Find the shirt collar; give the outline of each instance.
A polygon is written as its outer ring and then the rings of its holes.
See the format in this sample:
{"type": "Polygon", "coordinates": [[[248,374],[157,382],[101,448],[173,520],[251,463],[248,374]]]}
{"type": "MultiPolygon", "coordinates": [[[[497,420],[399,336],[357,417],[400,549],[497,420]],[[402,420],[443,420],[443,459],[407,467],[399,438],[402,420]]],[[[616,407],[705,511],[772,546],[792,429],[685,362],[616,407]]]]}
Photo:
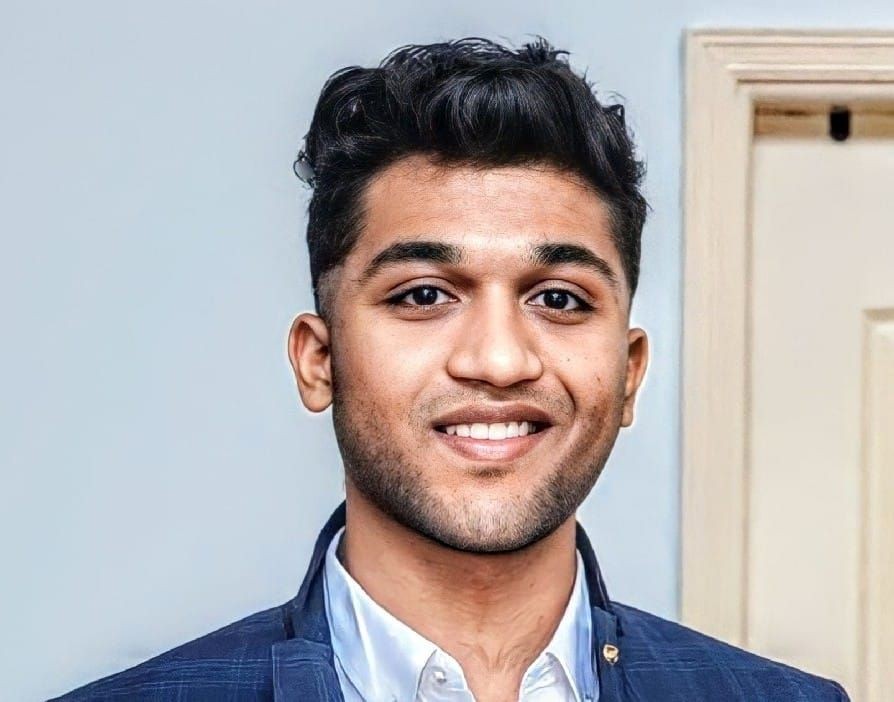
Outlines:
{"type": "Polygon", "coordinates": [[[567,677],[572,683],[579,700],[587,698],[594,699],[596,682],[592,661],[592,623],[583,560],[580,553],[576,551],[576,568],[575,581],[569,601],[553,637],[541,655],[552,654],[558,661],[567,677]]]}
{"type": "MultiPolygon", "coordinates": [[[[345,527],[341,527],[331,541],[325,555],[324,578],[327,615],[329,619],[333,650],[347,677],[363,696],[370,699],[415,699],[421,673],[433,655],[450,657],[436,645],[390,614],[370,597],[346,570],[338,559],[337,548],[345,527]]],[[[584,564],[580,552],[576,552],[576,576],[570,599],[552,639],[535,661],[531,669],[551,654],[557,660],[579,699],[594,698],[597,682],[592,663],[592,626],[589,596],[584,564]]]]}
{"type": "Polygon", "coordinates": [[[386,700],[415,700],[419,676],[428,660],[438,647],[389,613],[371,598],[346,570],[338,559],[336,552],[344,527],[332,539],[326,554],[324,570],[327,609],[334,652],[346,675],[365,699],[386,700]]]}

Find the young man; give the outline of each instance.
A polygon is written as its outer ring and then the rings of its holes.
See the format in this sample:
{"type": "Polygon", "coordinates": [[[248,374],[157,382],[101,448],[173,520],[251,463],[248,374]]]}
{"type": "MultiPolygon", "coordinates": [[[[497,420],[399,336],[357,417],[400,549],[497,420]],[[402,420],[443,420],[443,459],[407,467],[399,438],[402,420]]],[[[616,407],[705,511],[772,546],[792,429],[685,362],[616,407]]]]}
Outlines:
{"type": "Polygon", "coordinates": [[[602,105],[561,55],[542,40],[515,50],[477,39],[399,49],[374,69],[350,68],[334,74],[324,88],[295,171],[313,186],[307,231],[317,314],[300,314],[292,325],[287,347],[302,402],[315,413],[330,407],[345,470],[346,499],[322,531],[297,598],[72,693],[64,699],[442,701],[685,702],[733,700],[847,700],[841,686],[732,647],[609,599],[592,549],[574,514],[604,467],[620,427],[630,425],[648,357],[647,333],[629,326],[630,305],[637,285],[641,232],[647,208],[639,189],[642,174],[619,105],[602,105]]]}

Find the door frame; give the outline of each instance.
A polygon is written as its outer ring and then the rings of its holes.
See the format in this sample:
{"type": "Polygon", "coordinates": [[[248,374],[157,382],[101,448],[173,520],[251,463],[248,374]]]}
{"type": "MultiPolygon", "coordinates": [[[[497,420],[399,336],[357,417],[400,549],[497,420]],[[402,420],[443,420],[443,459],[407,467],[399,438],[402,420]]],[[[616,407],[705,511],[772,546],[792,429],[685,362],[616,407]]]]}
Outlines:
{"type": "MultiPolygon", "coordinates": [[[[681,618],[684,623],[736,645],[747,646],[749,482],[750,342],[750,204],[751,160],[755,106],[772,104],[881,102],[894,103],[894,32],[867,31],[827,32],[746,30],[693,30],[686,34],[685,161],[681,474],[681,618]]],[[[875,639],[866,646],[893,646],[892,633],[882,634],[870,622],[886,605],[874,600],[867,573],[879,571],[878,554],[894,552],[894,535],[882,533],[864,485],[878,479],[864,461],[860,576],[862,597],[864,634],[875,639]]],[[[866,678],[872,674],[865,662],[875,657],[872,650],[859,652],[866,678]]],[[[870,679],[863,699],[872,699],[870,679]]]]}

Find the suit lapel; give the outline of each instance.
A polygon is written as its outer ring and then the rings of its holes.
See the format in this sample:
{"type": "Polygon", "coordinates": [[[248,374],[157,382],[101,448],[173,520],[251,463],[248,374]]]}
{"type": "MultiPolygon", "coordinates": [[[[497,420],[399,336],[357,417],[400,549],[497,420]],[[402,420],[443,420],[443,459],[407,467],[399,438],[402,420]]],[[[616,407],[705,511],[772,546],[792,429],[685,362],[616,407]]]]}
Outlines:
{"type": "Polygon", "coordinates": [[[273,667],[274,701],[279,702],[304,702],[311,700],[325,702],[343,702],[339,681],[331,660],[331,649],[321,648],[318,644],[302,639],[294,639],[273,645],[273,667]]]}
{"type": "Polygon", "coordinates": [[[285,608],[288,638],[272,647],[274,698],[275,702],[303,702],[310,700],[325,702],[344,702],[335,668],[330,635],[325,609],[325,601],[323,583],[323,566],[326,550],[333,537],[345,523],[345,506],[344,501],[332,515],[317,539],[306,576],[297,595],[285,608]]]}
{"type": "Polygon", "coordinates": [[[599,702],[625,702],[628,698],[625,693],[622,683],[621,666],[623,662],[623,652],[621,642],[622,632],[612,606],[594,550],[582,526],[578,523],[576,529],[576,546],[583,560],[590,601],[593,630],[593,664],[599,680],[599,702]]]}

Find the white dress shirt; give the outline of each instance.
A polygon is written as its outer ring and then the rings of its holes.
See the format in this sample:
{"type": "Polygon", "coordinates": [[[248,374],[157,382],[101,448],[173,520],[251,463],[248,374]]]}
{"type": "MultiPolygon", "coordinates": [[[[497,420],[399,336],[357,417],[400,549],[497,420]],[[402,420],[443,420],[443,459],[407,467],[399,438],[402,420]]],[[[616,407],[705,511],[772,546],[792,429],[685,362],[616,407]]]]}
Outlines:
{"type": "MultiPolygon", "coordinates": [[[[324,570],[326,612],[339,682],[346,702],[475,702],[462,670],[454,658],[386,611],[370,597],[343,567],[336,553],[344,528],[332,540],[327,551],[324,570]]],[[[595,702],[598,698],[598,680],[593,671],[592,623],[582,557],[577,553],[576,577],[571,596],[553,638],[526,671],[519,692],[519,702],[595,702]]]]}

